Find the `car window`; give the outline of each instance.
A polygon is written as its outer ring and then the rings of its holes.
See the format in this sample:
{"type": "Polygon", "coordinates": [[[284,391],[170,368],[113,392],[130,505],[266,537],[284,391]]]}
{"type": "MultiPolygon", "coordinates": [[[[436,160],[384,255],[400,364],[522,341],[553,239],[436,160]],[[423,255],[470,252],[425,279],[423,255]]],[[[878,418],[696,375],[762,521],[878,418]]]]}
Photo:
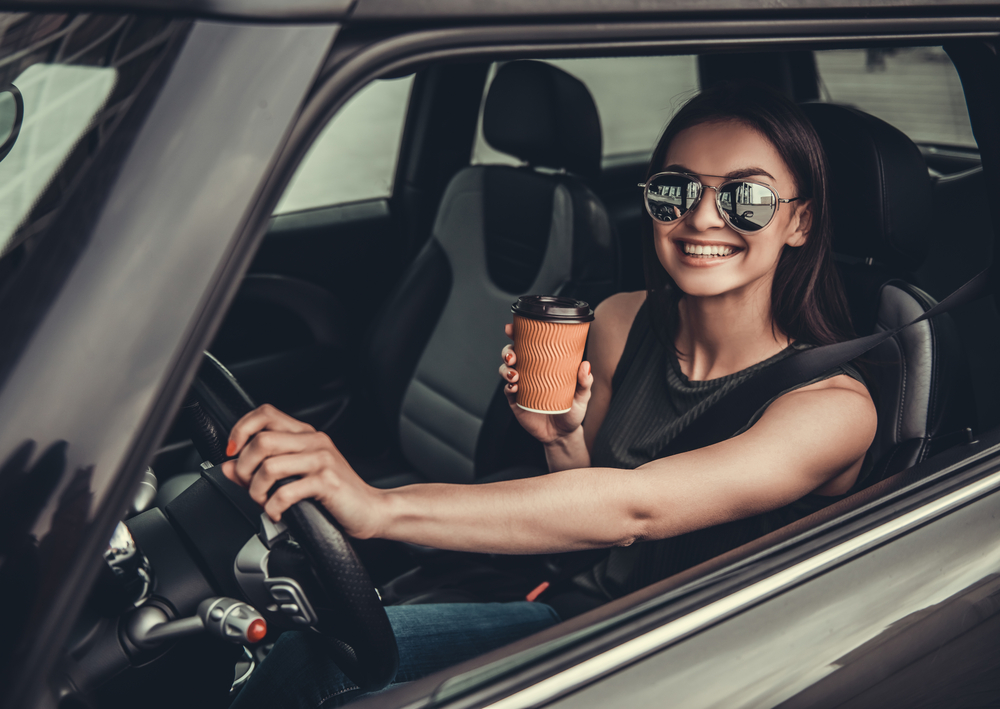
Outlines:
{"type": "Polygon", "coordinates": [[[393,183],[413,75],[400,78],[376,80],[354,95],[326,126],[311,147],[291,180],[274,213],[279,214],[391,196],[393,183]]]}
{"type": "Polygon", "coordinates": [[[949,57],[940,47],[878,48],[820,51],[815,53],[822,100],[853,105],[886,121],[907,134],[914,142],[974,147],[976,143],[971,128],[961,82],[949,57]]]}
{"type": "MultiPolygon", "coordinates": [[[[676,56],[597,58],[547,60],[580,80],[589,88],[597,106],[602,128],[603,154],[605,161],[624,155],[650,154],[661,131],[671,117],[698,89],[697,59],[694,55],[676,56]]],[[[518,159],[494,149],[485,140],[482,133],[482,113],[472,156],[472,164],[521,164],[518,159]]],[[[498,65],[494,65],[488,77],[491,81],[498,65]]]]}
{"type": "Polygon", "coordinates": [[[12,84],[23,99],[23,118],[15,140],[5,157],[0,149],[0,266],[10,269],[16,247],[43,232],[100,149],[106,142],[163,55],[179,26],[161,18],[140,18],[118,15],[49,15],[5,13],[0,14],[0,36],[4,37],[0,57],[0,124],[10,108],[4,88],[12,84]]]}

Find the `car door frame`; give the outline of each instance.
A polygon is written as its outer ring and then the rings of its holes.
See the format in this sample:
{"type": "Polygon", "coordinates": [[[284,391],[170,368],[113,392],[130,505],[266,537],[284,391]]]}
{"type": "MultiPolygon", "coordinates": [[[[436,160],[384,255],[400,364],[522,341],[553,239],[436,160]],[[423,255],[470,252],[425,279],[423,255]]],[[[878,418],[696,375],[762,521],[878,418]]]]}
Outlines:
{"type": "MultiPolygon", "coordinates": [[[[1,670],[4,690],[0,706],[52,706],[66,689],[48,681],[90,589],[115,526],[134,496],[153,449],[162,438],[194,374],[194,366],[234,290],[233,275],[244,270],[264,224],[246,219],[339,25],[242,24],[196,20],[126,119],[113,153],[102,154],[100,179],[92,182],[108,188],[90,203],[79,181],[45,236],[45,249],[38,250],[25,263],[4,292],[5,305],[15,302],[20,306],[2,313],[5,332],[13,333],[2,354],[0,458],[5,481],[38,503],[37,516],[23,521],[36,541],[52,533],[58,538],[57,564],[48,568],[31,607],[11,610],[28,616],[17,637],[4,638],[13,652],[1,670]],[[235,111],[251,110],[245,132],[231,132],[226,116],[235,111]],[[26,280],[47,261],[61,269],[44,273],[46,279],[26,280]],[[213,194],[214,202],[199,201],[199,196],[213,194]]],[[[5,584],[28,583],[31,579],[3,578],[5,584]]],[[[28,513],[36,514],[28,498],[24,502],[28,513]]]]}

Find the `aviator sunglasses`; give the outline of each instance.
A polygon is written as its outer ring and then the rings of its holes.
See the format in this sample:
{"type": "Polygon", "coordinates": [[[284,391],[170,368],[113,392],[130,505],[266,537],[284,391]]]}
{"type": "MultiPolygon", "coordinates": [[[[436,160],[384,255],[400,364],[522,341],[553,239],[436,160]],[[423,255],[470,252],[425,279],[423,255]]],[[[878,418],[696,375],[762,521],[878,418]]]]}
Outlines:
{"type": "MultiPolygon", "coordinates": [[[[781,199],[771,187],[764,184],[744,179],[729,180],[716,187],[703,184],[696,175],[677,172],[662,172],[652,176],[645,182],[638,185],[643,188],[644,203],[647,211],[654,220],[663,223],[671,223],[684,218],[688,212],[697,207],[706,188],[716,190],[716,203],[719,213],[734,230],[743,234],[750,234],[765,229],[778,211],[779,204],[796,201],[800,198],[781,199]]],[[[724,176],[702,175],[706,177],[720,177],[724,176]]]]}

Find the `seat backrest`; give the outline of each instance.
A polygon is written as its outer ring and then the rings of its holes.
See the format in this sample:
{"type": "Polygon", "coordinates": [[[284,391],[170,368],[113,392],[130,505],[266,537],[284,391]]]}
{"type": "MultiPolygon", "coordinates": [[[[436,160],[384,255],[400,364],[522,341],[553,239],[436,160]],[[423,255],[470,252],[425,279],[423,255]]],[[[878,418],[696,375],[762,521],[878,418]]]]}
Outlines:
{"type": "MultiPolygon", "coordinates": [[[[930,176],[921,153],[907,136],[883,121],[853,108],[830,104],[804,104],[803,108],[822,140],[830,166],[834,250],[844,281],[856,330],[861,335],[893,328],[913,320],[937,302],[913,283],[912,274],[926,258],[929,220],[925,211],[932,208],[930,176]]],[[[877,434],[869,452],[875,466],[866,482],[874,482],[923,460],[965,427],[973,427],[975,406],[968,366],[953,320],[947,313],[909,327],[866,355],[860,363],[876,402],[879,422],[877,434]]]]}
{"type": "Polygon", "coordinates": [[[400,447],[407,461],[428,481],[473,482],[501,466],[519,463],[499,455],[514,448],[503,441],[516,430],[497,375],[500,349],[508,342],[502,328],[511,319],[510,306],[520,294],[569,294],[595,303],[612,292],[617,274],[616,252],[611,225],[602,203],[586,186],[585,179],[600,173],[601,131],[596,107],[584,84],[564,72],[542,62],[520,61],[501,66],[492,84],[484,110],[484,137],[493,147],[523,159],[526,167],[472,166],[457,173],[445,191],[429,241],[407,272],[383,312],[372,336],[369,360],[378,408],[387,425],[398,425],[400,447]]]}

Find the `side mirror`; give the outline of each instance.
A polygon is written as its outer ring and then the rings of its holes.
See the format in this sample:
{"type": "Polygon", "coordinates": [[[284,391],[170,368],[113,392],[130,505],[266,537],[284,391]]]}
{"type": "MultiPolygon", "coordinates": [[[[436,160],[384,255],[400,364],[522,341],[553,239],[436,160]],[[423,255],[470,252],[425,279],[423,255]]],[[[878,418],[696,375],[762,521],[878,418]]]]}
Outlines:
{"type": "Polygon", "coordinates": [[[23,118],[24,110],[23,98],[19,90],[12,84],[0,85],[0,160],[4,159],[13,147],[18,137],[23,118]]]}

